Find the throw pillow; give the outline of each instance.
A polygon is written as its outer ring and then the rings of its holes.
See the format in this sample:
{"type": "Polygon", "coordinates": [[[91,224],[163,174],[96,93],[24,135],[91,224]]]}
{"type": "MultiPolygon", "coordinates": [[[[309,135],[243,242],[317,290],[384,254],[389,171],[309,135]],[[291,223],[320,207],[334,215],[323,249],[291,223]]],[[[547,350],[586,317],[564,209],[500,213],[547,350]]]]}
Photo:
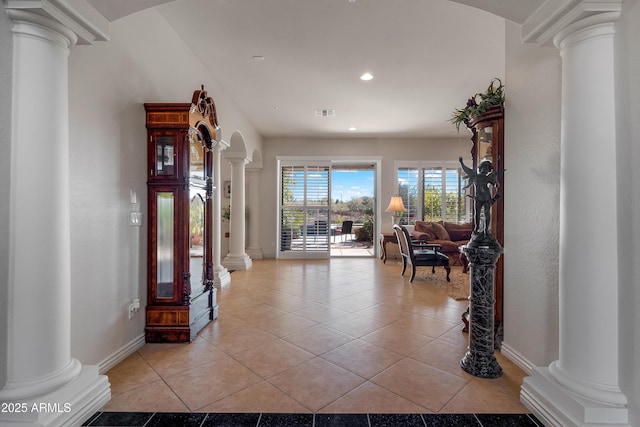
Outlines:
{"type": "Polygon", "coordinates": [[[425,232],[429,232],[430,230],[430,226],[428,230],[429,223],[422,221],[415,221],[414,227],[414,231],[425,232]]]}
{"type": "Polygon", "coordinates": [[[439,240],[451,240],[449,234],[442,224],[438,223],[431,223],[433,228],[434,233],[439,240]]]}

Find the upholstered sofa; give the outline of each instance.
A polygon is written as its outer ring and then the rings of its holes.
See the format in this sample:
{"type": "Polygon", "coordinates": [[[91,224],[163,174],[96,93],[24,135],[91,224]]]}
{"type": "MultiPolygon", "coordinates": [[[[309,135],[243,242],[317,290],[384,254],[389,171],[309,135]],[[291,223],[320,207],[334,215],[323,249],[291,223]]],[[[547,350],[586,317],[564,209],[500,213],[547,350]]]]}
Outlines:
{"type": "Polygon", "coordinates": [[[442,221],[432,222],[416,221],[411,234],[412,240],[422,240],[431,243],[441,245],[441,252],[449,256],[452,264],[461,264],[459,256],[459,247],[467,244],[471,236],[473,228],[473,223],[465,223],[461,224],[442,221]]]}

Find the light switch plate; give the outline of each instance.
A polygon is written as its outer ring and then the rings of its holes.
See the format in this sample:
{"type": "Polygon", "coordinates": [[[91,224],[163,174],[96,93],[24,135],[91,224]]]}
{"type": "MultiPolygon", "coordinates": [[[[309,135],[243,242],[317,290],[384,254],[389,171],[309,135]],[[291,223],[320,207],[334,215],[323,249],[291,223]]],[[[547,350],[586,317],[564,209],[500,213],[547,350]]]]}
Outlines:
{"type": "Polygon", "coordinates": [[[132,226],[141,226],[142,224],[142,213],[140,212],[130,212],[130,220],[129,224],[132,226]]]}

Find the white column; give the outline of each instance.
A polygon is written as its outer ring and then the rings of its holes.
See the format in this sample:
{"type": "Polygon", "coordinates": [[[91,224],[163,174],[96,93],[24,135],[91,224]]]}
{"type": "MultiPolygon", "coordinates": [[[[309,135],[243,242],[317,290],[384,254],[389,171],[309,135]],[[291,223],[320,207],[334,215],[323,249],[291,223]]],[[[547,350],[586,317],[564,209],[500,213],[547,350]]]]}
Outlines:
{"type": "Polygon", "coordinates": [[[214,165],[213,163],[213,171],[214,185],[215,189],[213,195],[213,259],[213,265],[214,285],[218,288],[227,285],[231,282],[231,278],[229,272],[221,263],[221,220],[221,196],[222,188],[220,167],[221,165],[221,152],[225,147],[220,140],[214,147],[213,154],[214,165]]]}
{"type": "Polygon", "coordinates": [[[259,223],[260,215],[260,205],[259,201],[260,191],[260,169],[256,168],[246,168],[248,180],[247,190],[249,203],[248,208],[249,215],[248,234],[248,241],[247,254],[253,259],[262,259],[262,251],[259,243],[260,233],[260,227],[259,223]]]}
{"type": "Polygon", "coordinates": [[[245,196],[246,192],[245,187],[245,166],[248,160],[245,158],[227,158],[231,165],[232,178],[231,181],[231,213],[230,224],[229,253],[222,264],[229,269],[234,270],[246,270],[250,268],[253,263],[245,251],[245,196]]]}
{"type": "Polygon", "coordinates": [[[619,323],[616,179],[616,149],[614,88],[614,24],[618,13],[604,13],[573,23],[560,32],[554,39],[563,59],[562,94],[561,177],[559,288],[560,332],[559,359],[546,368],[536,368],[531,377],[525,379],[520,399],[538,416],[549,424],[562,425],[628,425],[627,399],[620,389],[619,370],[619,323]],[[606,222],[606,227],[594,226],[606,222]]]}
{"type": "Polygon", "coordinates": [[[0,401],[24,404],[25,413],[0,412],[0,424],[23,423],[42,425],[70,425],[83,422],[111,398],[107,377],[98,375],[97,366],[84,366],[70,355],[70,210],[68,100],[68,58],[71,48],[77,41],[76,35],[58,22],[39,14],[15,9],[7,9],[8,14],[13,21],[13,76],[10,205],[11,217],[9,280],[7,323],[7,381],[0,391],[0,401]],[[59,404],[60,413],[48,408],[42,412],[34,411],[40,403],[59,404]]]}

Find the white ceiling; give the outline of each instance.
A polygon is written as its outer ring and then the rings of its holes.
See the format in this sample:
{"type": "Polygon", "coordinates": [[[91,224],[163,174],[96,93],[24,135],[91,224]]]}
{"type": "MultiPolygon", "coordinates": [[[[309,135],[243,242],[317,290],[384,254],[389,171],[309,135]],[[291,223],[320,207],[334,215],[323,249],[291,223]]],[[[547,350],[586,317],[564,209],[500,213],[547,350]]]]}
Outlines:
{"type": "Polygon", "coordinates": [[[454,109],[464,106],[471,95],[485,90],[494,77],[504,78],[505,20],[477,9],[445,0],[165,0],[90,0],[110,21],[152,4],[166,3],[156,7],[168,23],[210,70],[214,79],[226,90],[263,136],[316,137],[457,137],[455,127],[448,121],[454,109]],[[335,117],[316,117],[315,109],[335,109],[335,117]],[[365,83],[358,78],[365,70],[375,75],[373,80],[365,83]],[[357,132],[348,131],[349,126],[356,126],[357,132]],[[265,60],[257,61],[253,56],[262,56],[265,60]]]}

